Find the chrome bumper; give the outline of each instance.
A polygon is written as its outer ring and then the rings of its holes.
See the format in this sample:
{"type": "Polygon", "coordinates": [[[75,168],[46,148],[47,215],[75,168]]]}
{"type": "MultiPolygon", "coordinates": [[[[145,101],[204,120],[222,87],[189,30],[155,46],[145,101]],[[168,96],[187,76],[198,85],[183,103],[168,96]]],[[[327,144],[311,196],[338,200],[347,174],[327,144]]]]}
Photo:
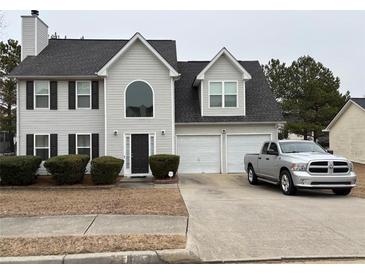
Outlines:
{"type": "Polygon", "coordinates": [[[336,175],[318,176],[314,176],[305,171],[292,171],[292,177],[294,185],[298,187],[311,188],[352,188],[356,186],[356,181],[357,177],[355,173],[351,172],[345,175],[336,175]]]}

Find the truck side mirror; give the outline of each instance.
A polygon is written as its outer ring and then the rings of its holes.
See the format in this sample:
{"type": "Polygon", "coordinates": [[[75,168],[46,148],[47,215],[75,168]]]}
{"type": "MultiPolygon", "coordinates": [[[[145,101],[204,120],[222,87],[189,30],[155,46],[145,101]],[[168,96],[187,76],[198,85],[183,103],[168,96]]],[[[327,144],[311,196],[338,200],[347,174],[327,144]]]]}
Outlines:
{"type": "Polygon", "coordinates": [[[333,150],[327,149],[327,151],[329,154],[333,154],[334,153],[333,150]]]}
{"type": "Polygon", "coordinates": [[[276,155],[277,156],[280,154],[278,152],[271,149],[268,149],[267,152],[267,154],[272,155],[276,155]]]}

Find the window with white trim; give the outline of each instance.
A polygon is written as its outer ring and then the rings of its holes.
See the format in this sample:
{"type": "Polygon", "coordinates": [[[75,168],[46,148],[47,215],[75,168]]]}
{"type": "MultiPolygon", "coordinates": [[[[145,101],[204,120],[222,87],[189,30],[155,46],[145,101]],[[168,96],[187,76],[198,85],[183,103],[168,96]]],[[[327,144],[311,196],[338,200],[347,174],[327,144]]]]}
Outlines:
{"type": "Polygon", "coordinates": [[[76,84],[76,92],[77,104],[77,108],[84,108],[89,109],[91,106],[91,81],[77,81],[76,84]]]}
{"type": "Polygon", "coordinates": [[[90,134],[77,134],[76,142],[77,154],[81,154],[88,155],[91,157],[91,136],[90,134]]]}
{"type": "Polygon", "coordinates": [[[34,137],[34,155],[39,156],[42,160],[46,160],[49,158],[50,150],[50,144],[49,135],[47,134],[35,134],[34,137]]]}
{"type": "Polygon", "coordinates": [[[210,102],[209,106],[212,107],[223,107],[221,108],[237,107],[237,96],[238,98],[237,82],[233,81],[212,81],[210,82],[209,83],[209,102],[210,102]]]}
{"type": "Polygon", "coordinates": [[[49,81],[34,81],[34,94],[35,108],[49,108],[50,86],[49,81]]]}

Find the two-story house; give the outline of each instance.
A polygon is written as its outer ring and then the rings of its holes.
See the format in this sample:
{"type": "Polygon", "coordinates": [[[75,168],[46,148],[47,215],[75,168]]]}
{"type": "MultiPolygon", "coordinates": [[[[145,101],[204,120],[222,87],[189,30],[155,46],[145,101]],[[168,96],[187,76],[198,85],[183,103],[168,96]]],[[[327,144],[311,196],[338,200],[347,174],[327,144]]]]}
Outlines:
{"type": "Polygon", "coordinates": [[[20,65],[12,71],[11,76],[17,79],[17,155],[38,155],[45,159],[57,155],[80,153],[89,154],[92,158],[104,155],[114,156],[126,160],[122,171],[126,176],[149,174],[148,155],[164,153],[177,154],[181,156],[179,173],[231,173],[243,171],[243,158],[245,153],[257,152],[264,141],[278,138],[278,124],[283,122],[283,118],[258,61],[238,61],[225,47],[210,61],[177,61],[175,40],[147,40],[137,32],[130,40],[62,39],[48,39],[48,26],[39,18],[37,10],[29,16],[22,16],[22,48],[20,65]]]}

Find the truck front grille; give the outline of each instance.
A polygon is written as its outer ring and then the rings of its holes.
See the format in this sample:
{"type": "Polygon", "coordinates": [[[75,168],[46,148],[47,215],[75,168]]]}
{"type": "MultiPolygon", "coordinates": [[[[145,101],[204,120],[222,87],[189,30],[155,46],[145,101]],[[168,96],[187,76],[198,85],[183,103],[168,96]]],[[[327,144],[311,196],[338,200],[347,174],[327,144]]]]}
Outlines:
{"type": "Polygon", "coordinates": [[[348,163],[344,161],[314,161],[312,162],[311,162],[308,168],[308,171],[312,174],[346,174],[350,171],[348,163]]]}

